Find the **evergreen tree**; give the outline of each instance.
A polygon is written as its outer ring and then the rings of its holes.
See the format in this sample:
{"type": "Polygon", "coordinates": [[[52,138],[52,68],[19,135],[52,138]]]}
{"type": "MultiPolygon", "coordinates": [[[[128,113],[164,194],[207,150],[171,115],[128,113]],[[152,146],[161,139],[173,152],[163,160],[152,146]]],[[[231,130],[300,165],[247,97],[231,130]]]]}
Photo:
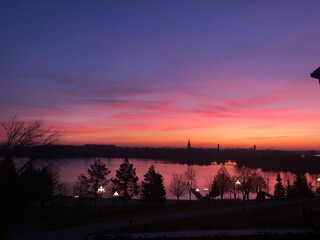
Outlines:
{"type": "Polygon", "coordinates": [[[59,182],[59,176],[54,168],[46,167],[40,168],[35,167],[31,162],[24,170],[19,177],[21,190],[21,194],[26,201],[34,203],[39,203],[42,205],[53,197],[55,189],[59,182]]]}
{"type": "Polygon", "coordinates": [[[214,184],[213,182],[214,187],[218,187],[219,195],[220,193],[220,197],[221,201],[223,199],[223,195],[231,189],[231,177],[228,172],[225,166],[222,166],[218,171],[215,177],[214,178],[214,184]],[[216,185],[218,186],[215,186],[216,185]]]}
{"type": "Polygon", "coordinates": [[[292,191],[293,188],[291,183],[289,179],[287,180],[286,191],[286,197],[288,198],[292,198],[293,196],[293,189],[292,191]]]}
{"type": "Polygon", "coordinates": [[[149,168],[148,172],[144,175],[144,181],[142,181],[141,186],[141,199],[145,201],[146,202],[158,203],[163,202],[166,200],[166,192],[163,180],[163,176],[155,171],[155,169],[153,165],[152,164],[149,168]]]}
{"type": "Polygon", "coordinates": [[[91,164],[89,169],[87,170],[88,172],[88,180],[90,187],[90,191],[91,193],[94,197],[95,201],[95,205],[98,198],[98,190],[100,186],[104,186],[108,183],[108,179],[106,177],[110,172],[110,171],[103,162],[99,159],[97,160],[95,160],[93,164],[91,164]]]}
{"type": "Polygon", "coordinates": [[[297,198],[308,197],[312,197],[314,194],[312,190],[312,188],[311,183],[308,183],[305,174],[300,173],[297,173],[296,172],[295,177],[292,187],[292,197],[297,198]]]}
{"type": "Polygon", "coordinates": [[[211,186],[209,194],[210,198],[214,198],[220,196],[221,194],[219,186],[216,180],[214,179],[211,186]]]}
{"type": "Polygon", "coordinates": [[[130,164],[128,159],[126,158],[125,157],[124,161],[116,172],[116,177],[110,180],[112,181],[114,190],[118,191],[121,197],[122,196],[124,200],[130,199],[134,196],[138,195],[139,193],[139,189],[138,180],[139,180],[136,174],[136,170],[133,166],[133,164],[130,164]]]}
{"type": "Polygon", "coordinates": [[[285,188],[282,183],[282,179],[280,175],[280,173],[277,174],[276,182],[277,182],[274,187],[274,198],[277,199],[281,199],[285,198],[286,194],[285,188]]]}
{"type": "Polygon", "coordinates": [[[77,196],[79,199],[80,206],[83,202],[83,199],[90,197],[94,197],[94,207],[96,211],[96,207],[99,196],[98,189],[101,187],[105,187],[108,183],[109,179],[107,179],[107,175],[109,175],[110,171],[103,162],[99,159],[96,159],[90,166],[88,170],[87,169],[88,176],[82,173],[79,175],[73,187],[73,194],[77,196]]]}

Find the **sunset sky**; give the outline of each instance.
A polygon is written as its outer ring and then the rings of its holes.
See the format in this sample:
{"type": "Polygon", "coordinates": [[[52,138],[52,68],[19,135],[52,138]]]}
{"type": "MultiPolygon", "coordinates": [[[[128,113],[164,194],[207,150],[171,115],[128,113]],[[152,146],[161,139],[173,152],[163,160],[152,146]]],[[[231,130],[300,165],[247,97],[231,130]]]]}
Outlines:
{"type": "Polygon", "coordinates": [[[185,147],[189,138],[195,147],[243,147],[248,148],[256,144],[258,149],[270,148],[281,149],[320,149],[320,86],[316,79],[310,78],[310,73],[320,66],[320,0],[259,1],[229,0],[217,1],[159,0],[147,1],[137,0],[49,1],[1,0],[0,5],[0,120],[5,121],[16,115],[23,120],[42,119],[47,125],[58,129],[64,133],[63,144],[82,144],[93,143],[114,144],[122,146],[160,146],[185,147]]]}

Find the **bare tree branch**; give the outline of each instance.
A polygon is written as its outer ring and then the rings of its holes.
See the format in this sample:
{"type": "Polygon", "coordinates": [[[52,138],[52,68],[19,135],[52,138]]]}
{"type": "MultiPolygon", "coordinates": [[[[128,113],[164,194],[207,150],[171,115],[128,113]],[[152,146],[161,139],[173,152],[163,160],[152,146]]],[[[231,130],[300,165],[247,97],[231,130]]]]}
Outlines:
{"type": "MultiPolygon", "coordinates": [[[[0,126],[4,129],[6,136],[6,140],[1,149],[0,156],[3,160],[11,158],[18,154],[21,149],[26,147],[30,147],[38,145],[46,145],[55,143],[59,141],[62,137],[62,133],[58,131],[55,131],[50,128],[45,128],[43,121],[39,120],[35,120],[28,122],[23,121],[19,120],[17,116],[14,116],[13,118],[7,121],[0,123],[0,126]]],[[[31,158],[30,161],[34,161],[31,158]]]]}

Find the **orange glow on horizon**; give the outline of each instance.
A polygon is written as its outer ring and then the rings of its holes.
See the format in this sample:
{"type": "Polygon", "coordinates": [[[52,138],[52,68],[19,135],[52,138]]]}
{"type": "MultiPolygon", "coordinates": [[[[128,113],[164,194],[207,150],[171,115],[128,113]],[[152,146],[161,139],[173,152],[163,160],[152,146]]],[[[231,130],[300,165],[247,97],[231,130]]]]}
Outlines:
{"type": "MultiPolygon", "coordinates": [[[[191,98],[185,93],[169,91],[161,98],[166,98],[166,101],[138,102],[123,102],[112,104],[95,104],[67,109],[63,112],[57,111],[47,112],[40,117],[46,125],[59,130],[65,134],[61,144],[114,144],[120,146],[130,146],[185,147],[189,138],[194,147],[216,147],[218,143],[223,148],[251,148],[254,144],[259,149],[278,149],[301,150],[320,149],[320,131],[318,127],[318,120],[320,116],[317,106],[313,104],[318,95],[318,89],[314,89],[312,83],[298,83],[288,86],[278,87],[278,93],[262,96],[250,96],[249,93],[243,97],[226,99],[204,95],[195,95],[191,98]],[[303,99],[303,103],[296,99],[303,99]]],[[[20,113],[27,119],[34,119],[32,112],[20,113]]],[[[228,82],[236,85],[243,91],[252,91],[235,82],[228,82]]],[[[228,85],[224,82],[220,82],[220,88],[227,90],[228,85]]],[[[249,85],[260,90],[260,85],[249,85]]]]}
{"type": "MultiPolygon", "coordinates": [[[[40,119],[48,126],[65,134],[60,144],[111,144],[123,146],[185,147],[189,138],[193,147],[216,148],[218,143],[223,148],[251,148],[256,145],[257,149],[320,150],[320,93],[318,81],[309,74],[319,67],[320,47],[319,15],[320,1],[264,1],[258,4],[243,4],[240,0],[227,4],[223,1],[187,1],[183,5],[183,11],[174,11],[181,8],[180,1],[155,1],[151,4],[146,1],[102,1],[97,4],[86,1],[61,5],[59,1],[40,1],[31,5],[25,1],[8,1],[0,7],[5,14],[1,14],[1,55],[2,59],[0,75],[1,88],[0,101],[0,122],[17,116],[24,121],[40,119]]],[[[6,138],[0,127],[0,143],[6,138]]]]}

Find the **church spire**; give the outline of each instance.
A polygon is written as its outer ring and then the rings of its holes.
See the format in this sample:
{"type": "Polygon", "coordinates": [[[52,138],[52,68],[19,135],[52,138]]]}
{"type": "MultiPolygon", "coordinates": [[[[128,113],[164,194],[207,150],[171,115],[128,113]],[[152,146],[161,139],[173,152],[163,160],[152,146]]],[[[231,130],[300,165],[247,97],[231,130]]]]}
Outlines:
{"type": "Polygon", "coordinates": [[[190,139],[188,139],[187,149],[190,150],[191,148],[191,146],[190,139]]]}

